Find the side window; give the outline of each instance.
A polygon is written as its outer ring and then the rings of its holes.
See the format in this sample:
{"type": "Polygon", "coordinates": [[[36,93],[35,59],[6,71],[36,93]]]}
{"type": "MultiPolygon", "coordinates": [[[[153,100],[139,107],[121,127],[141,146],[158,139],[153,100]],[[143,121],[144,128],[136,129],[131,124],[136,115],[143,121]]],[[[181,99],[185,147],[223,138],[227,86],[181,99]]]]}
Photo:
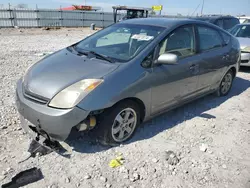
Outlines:
{"type": "Polygon", "coordinates": [[[222,38],[223,36],[224,44],[228,45],[230,41],[231,37],[227,34],[223,32],[221,32],[222,38]]]}
{"type": "Polygon", "coordinates": [[[235,26],[235,25],[239,23],[239,21],[237,19],[233,18],[226,18],[228,19],[224,19],[224,27],[222,27],[226,30],[228,30],[235,26]]]}
{"type": "Polygon", "coordinates": [[[141,64],[143,66],[141,67],[148,68],[151,66],[151,65],[153,61],[154,56],[154,52],[156,50],[151,51],[153,52],[150,52],[148,56],[144,58],[144,59],[141,64]]]}
{"type": "Polygon", "coordinates": [[[223,20],[222,19],[218,19],[217,21],[216,19],[215,25],[217,25],[219,27],[223,28],[223,20]]]}
{"type": "Polygon", "coordinates": [[[206,51],[215,48],[221,47],[222,45],[222,40],[219,34],[216,30],[206,27],[202,26],[198,26],[198,32],[200,44],[199,43],[200,49],[200,51],[206,51]]]}
{"type": "Polygon", "coordinates": [[[175,54],[180,57],[184,57],[192,55],[195,53],[195,48],[194,31],[193,26],[184,26],[186,27],[181,27],[175,30],[166,38],[160,43],[160,50],[159,55],[160,55],[164,53],[171,53],[175,54]]]}

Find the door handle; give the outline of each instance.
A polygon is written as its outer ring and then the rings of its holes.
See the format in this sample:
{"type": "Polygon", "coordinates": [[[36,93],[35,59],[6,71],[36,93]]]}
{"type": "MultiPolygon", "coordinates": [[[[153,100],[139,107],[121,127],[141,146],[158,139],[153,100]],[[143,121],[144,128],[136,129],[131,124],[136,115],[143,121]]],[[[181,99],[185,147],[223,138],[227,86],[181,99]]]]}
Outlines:
{"type": "Polygon", "coordinates": [[[195,69],[197,66],[198,65],[193,64],[188,68],[191,70],[195,69]]]}

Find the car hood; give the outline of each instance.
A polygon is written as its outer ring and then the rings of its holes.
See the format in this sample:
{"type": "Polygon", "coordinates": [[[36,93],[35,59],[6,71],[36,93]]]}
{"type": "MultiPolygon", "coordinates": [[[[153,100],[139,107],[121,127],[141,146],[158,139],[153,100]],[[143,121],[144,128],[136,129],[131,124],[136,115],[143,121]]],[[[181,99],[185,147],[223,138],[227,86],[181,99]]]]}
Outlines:
{"type": "Polygon", "coordinates": [[[50,55],[46,57],[31,67],[28,71],[24,77],[24,88],[27,93],[31,93],[45,98],[50,99],[56,94],[63,89],[72,84],[83,79],[94,78],[101,78],[115,70],[118,66],[117,64],[104,61],[94,58],[90,59],[85,56],[79,56],[71,52],[66,49],[60,51],[50,55]]]}
{"type": "Polygon", "coordinates": [[[247,47],[250,47],[250,38],[237,37],[238,41],[239,41],[241,50],[247,47]]]}

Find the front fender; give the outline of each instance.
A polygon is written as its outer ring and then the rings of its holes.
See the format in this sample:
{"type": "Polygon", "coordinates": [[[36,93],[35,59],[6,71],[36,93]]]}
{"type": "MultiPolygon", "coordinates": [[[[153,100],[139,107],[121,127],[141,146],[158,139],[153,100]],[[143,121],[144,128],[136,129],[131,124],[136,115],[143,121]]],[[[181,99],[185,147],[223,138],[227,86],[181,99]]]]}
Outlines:
{"type": "Polygon", "coordinates": [[[104,82],[93,91],[80,102],[77,106],[83,109],[88,111],[92,111],[99,110],[111,107],[118,102],[124,99],[129,98],[135,98],[139,99],[144,103],[146,114],[146,116],[150,114],[150,109],[151,93],[150,84],[147,79],[152,69],[145,69],[139,66],[125,65],[123,68],[119,68],[114,72],[104,78],[104,82]]]}

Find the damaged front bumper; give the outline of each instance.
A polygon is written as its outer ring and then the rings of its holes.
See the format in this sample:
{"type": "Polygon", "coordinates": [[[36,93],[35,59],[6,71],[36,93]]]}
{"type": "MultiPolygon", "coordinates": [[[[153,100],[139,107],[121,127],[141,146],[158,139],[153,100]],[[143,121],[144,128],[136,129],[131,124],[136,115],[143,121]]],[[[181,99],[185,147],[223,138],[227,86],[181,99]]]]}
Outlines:
{"type": "Polygon", "coordinates": [[[19,112],[21,116],[21,124],[24,130],[34,139],[39,135],[40,135],[52,141],[62,141],[66,140],[70,133],[72,128],[76,126],[87,118],[90,112],[84,110],[77,107],[70,109],[57,109],[49,107],[45,104],[41,104],[30,100],[26,98],[23,94],[22,82],[20,79],[17,84],[16,97],[16,105],[19,112]]]}

